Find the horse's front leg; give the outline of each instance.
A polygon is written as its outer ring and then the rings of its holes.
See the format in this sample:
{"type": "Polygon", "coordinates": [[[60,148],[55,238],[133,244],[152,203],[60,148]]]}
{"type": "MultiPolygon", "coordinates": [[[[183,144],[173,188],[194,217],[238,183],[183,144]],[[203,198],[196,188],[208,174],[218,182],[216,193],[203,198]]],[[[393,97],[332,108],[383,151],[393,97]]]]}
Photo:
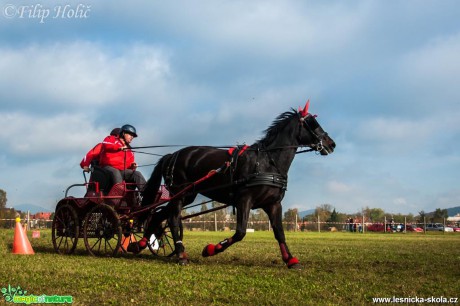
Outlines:
{"type": "Polygon", "coordinates": [[[250,209],[249,200],[245,200],[237,209],[237,225],[235,233],[233,236],[222,241],[217,244],[209,244],[203,249],[202,254],[203,257],[213,256],[224,251],[233,244],[240,241],[245,237],[249,215],[250,209]]]}
{"type": "Polygon", "coordinates": [[[288,268],[293,269],[301,269],[302,267],[297,258],[292,256],[289,250],[285,240],[285,236],[283,227],[282,222],[282,209],[281,202],[278,202],[273,205],[267,206],[263,208],[267,214],[270,220],[274,233],[274,235],[279,244],[280,249],[282,258],[285,263],[286,263],[288,268]]]}

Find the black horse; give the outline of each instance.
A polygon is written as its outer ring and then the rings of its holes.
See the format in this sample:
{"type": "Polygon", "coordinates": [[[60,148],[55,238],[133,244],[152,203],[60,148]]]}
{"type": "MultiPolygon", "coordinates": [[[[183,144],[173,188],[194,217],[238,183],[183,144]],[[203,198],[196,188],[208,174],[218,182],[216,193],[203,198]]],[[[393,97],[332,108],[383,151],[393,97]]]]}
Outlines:
{"type": "Polygon", "coordinates": [[[204,248],[202,255],[206,257],[216,255],[245,237],[250,210],[261,208],[267,213],[280,248],[282,258],[289,268],[301,268],[298,259],[292,256],[286,244],[282,221],[282,208],[281,204],[287,185],[287,174],[298,148],[307,146],[323,155],[332,153],[336,144],[321,127],[314,116],[308,113],[309,101],[303,109],[289,111],[281,114],[266,131],[266,136],[244,150],[238,147],[231,155],[228,150],[202,146],[187,147],[161,158],[148,181],[143,195],[142,206],[153,204],[163,177],[171,195],[179,193],[186,187],[209,174],[211,170],[220,169],[217,173],[195,185],[186,193],[171,200],[161,212],[153,214],[138,246],[143,249],[151,234],[161,235],[161,223],[167,220],[171,230],[179,263],[186,264],[188,260],[182,240],[181,210],[187,205],[193,202],[198,193],[218,202],[232,205],[237,210],[237,227],[234,235],[214,245],[210,244],[204,248]]]}

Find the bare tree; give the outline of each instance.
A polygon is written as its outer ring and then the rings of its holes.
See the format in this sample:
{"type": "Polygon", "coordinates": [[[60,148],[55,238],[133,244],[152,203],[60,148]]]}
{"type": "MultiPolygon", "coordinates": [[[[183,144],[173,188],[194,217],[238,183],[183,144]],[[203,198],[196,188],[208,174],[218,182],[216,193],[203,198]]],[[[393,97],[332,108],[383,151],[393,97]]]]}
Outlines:
{"type": "Polygon", "coordinates": [[[288,209],[284,214],[284,220],[287,224],[288,222],[286,229],[289,230],[293,230],[295,229],[297,225],[295,224],[296,220],[300,220],[299,216],[298,215],[298,209],[296,208],[292,209],[288,209]]]}

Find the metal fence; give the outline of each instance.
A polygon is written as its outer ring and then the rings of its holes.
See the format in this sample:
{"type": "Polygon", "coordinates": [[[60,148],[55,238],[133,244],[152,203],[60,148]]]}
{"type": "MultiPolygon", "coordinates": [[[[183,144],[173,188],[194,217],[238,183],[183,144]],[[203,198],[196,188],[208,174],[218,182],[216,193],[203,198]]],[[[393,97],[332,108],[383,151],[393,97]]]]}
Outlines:
{"type": "MultiPolygon", "coordinates": [[[[409,222],[397,223],[384,221],[380,222],[363,222],[359,223],[337,222],[322,222],[319,218],[315,221],[283,222],[283,227],[286,231],[303,232],[342,232],[365,233],[369,231],[388,232],[388,233],[413,231],[410,227],[425,230],[427,222],[426,221],[419,223],[409,222]]],[[[234,231],[236,228],[236,221],[232,219],[224,221],[212,220],[187,219],[183,221],[183,226],[185,230],[194,231],[234,231]]],[[[31,220],[22,220],[21,223],[31,229],[50,229],[52,226],[52,220],[36,219],[31,220]]],[[[249,221],[247,227],[249,232],[254,231],[271,231],[272,227],[269,221],[249,221]]],[[[9,228],[11,229],[15,227],[15,219],[0,219],[0,228],[9,228]]],[[[446,219],[442,223],[446,227],[446,219]]]]}
{"type": "MultiPolygon", "coordinates": [[[[406,222],[397,223],[385,220],[381,222],[327,222],[321,221],[319,218],[315,221],[283,222],[283,226],[286,231],[313,232],[350,232],[355,233],[378,232],[391,233],[400,232],[425,231],[427,221],[418,223],[404,221],[406,222]]],[[[192,231],[227,231],[236,229],[236,220],[221,221],[217,220],[189,220],[183,220],[184,229],[192,231]]],[[[272,230],[271,225],[269,221],[249,221],[247,228],[251,231],[268,231],[272,230]]],[[[445,218],[442,223],[446,226],[445,218]]]]}
{"type": "MultiPolygon", "coordinates": [[[[45,229],[49,228],[49,230],[52,226],[52,220],[38,219],[33,219],[27,220],[21,219],[21,223],[23,226],[27,226],[28,229],[45,229]]],[[[16,223],[16,219],[0,219],[0,228],[7,228],[12,229],[14,228],[16,223]]]]}

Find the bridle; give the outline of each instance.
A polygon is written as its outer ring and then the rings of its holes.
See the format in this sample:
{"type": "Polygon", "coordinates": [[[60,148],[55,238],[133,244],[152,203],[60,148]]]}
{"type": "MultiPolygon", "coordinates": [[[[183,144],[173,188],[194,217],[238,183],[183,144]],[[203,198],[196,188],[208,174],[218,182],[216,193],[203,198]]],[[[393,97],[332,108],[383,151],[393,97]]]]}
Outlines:
{"type": "Polygon", "coordinates": [[[304,117],[301,116],[299,120],[299,126],[297,138],[298,142],[301,143],[302,128],[305,127],[311,135],[313,135],[316,140],[316,142],[308,145],[306,145],[312,149],[309,149],[296,152],[296,154],[300,153],[309,152],[313,151],[320,152],[323,150],[327,150],[323,144],[323,140],[328,136],[328,132],[316,133],[315,131],[308,122],[307,118],[314,118],[317,116],[307,113],[304,117]]]}

